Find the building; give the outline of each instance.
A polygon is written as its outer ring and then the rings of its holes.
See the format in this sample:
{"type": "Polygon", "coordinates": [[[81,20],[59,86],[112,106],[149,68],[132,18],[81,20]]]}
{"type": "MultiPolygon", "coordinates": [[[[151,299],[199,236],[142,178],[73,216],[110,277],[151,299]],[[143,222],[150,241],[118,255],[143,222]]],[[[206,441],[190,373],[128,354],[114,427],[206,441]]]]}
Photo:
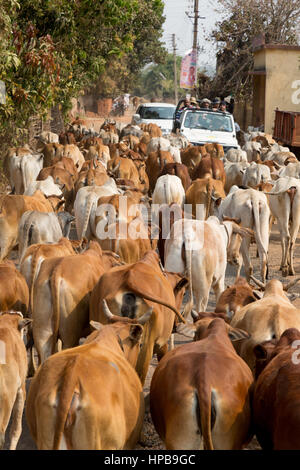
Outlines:
{"type": "Polygon", "coordinates": [[[254,127],[264,126],[264,131],[269,134],[273,134],[276,107],[281,111],[300,112],[300,46],[265,44],[263,36],[260,36],[253,45],[254,63],[254,70],[249,74],[253,75],[253,111],[252,120],[254,127]]]}

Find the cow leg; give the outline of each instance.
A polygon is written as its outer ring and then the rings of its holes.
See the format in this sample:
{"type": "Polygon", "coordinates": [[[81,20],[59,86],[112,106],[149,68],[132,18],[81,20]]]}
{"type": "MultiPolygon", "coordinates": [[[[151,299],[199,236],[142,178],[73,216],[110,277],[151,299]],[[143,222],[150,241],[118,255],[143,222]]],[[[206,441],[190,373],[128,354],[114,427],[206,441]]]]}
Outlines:
{"type": "Polygon", "coordinates": [[[218,281],[214,283],[213,288],[215,295],[216,299],[216,303],[218,302],[219,298],[224,290],[224,276],[222,276],[218,281]]]}
{"type": "Polygon", "coordinates": [[[10,445],[9,450],[15,450],[17,446],[22,430],[22,418],[25,400],[25,383],[18,391],[16,397],[12,412],[12,422],[10,432],[10,445]]]}
{"type": "Polygon", "coordinates": [[[250,275],[252,275],[253,271],[253,267],[251,263],[249,251],[250,245],[250,240],[248,236],[247,238],[243,238],[241,245],[241,251],[243,259],[246,277],[246,278],[249,283],[250,279],[250,275]]]}
{"type": "Polygon", "coordinates": [[[209,298],[209,292],[210,290],[211,282],[209,282],[204,278],[202,283],[199,283],[197,286],[193,285],[194,294],[195,298],[195,308],[197,312],[205,312],[206,310],[209,298]]]}
{"type": "Polygon", "coordinates": [[[292,208],[292,217],[290,229],[290,235],[289,256],[288,261],[289,275],[295,275],[295,272],[293,264],[294,250],[296,240],[299,229],[300,223],[300,203],[298,191],[297,190],[296,196],[295,196],[292,208]]]}

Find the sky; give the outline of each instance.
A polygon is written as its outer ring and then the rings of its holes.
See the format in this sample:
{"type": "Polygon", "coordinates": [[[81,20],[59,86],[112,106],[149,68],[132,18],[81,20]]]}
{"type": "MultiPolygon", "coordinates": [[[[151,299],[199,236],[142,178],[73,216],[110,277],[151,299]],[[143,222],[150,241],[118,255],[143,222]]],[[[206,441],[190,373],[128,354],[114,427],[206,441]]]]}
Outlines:
{"type": "MultiPolygon", "coordinates": [[[[187,50],[192,47],[193,39],[193,19],[188,17],[185,13],[186,11],[191,15],[193,14],[194,4],[194,0],[164,0],[165,7],[164,12],[166,19],[163,27],[164,29],[163,40],[168,50],[172,53],[172,41],[171,37],[174,32],[176,36],[177,54],[183,56],[187,50]]],[[[221,15],[218,9],[218,4],[217,0],[199,0],[199,13],[201,17],[205,17],[205,19],[199,19],[198,36],[198,45],[205,49],[199,53],[198,60],[198,67],[205,67],[213,72],[215,68],[216,58],[215,60],[216,50],[216,45],[204,39],[214,27],[216,21],[221,20],[221,15]]]]}

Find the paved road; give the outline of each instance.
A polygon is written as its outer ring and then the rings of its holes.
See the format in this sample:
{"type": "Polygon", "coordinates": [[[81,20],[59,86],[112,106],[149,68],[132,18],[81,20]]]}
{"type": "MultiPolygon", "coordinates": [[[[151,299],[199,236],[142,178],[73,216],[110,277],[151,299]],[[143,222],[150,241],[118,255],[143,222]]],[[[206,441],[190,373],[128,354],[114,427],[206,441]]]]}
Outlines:
{"type": "MultiPolygon", "coordinates": [[[[282,280],[279,268],[281,256],[281,247],[279,235],[276,224],[272,230],[269,254],[269,278],[276,278],[282,280]]],[[[163,443],[156,433],[152,423],[150,414],[146,413],[144,424],[144,440],[143,445],[137,445],[136,449],[164,449],[163,443]]],[[[24,450],[34,450],[36,447],[31,437],[27,426],[25,417],[23,415],[23,429],[21,437],[19,441],[17,449],[24,450]]],[[[149,394],[151,378],[157,363],[155,356],[151,363],[145,385],[144,390],[145,397],[149,394]]],[[[295,250],[295,264],[296,276],[300,274],[300,241],[298,238],[295,250]]],[[[255,258],[256,252],[256,245],[251,245],[251,257],[253,261],[254,269],[254,275],[259,278],[259,266],[258,259],[255,258]]],[[[226,285],[233,284],[235,272],[232,267],[228,266],[226,274],[226,285]]],[[[189,341],[185,336],[175,334],[175,347],[180,345],[189,341]]],[[[213,293],[211,294],[207,311],[213,311],[215,305],[213,293]]],[[[260,448],[255,438],[246,449],[258,449],[260,448]]],[[[300,293],[300,283],[290,291],[300,293]]],[[[294,304],[300,307],[300,299],[296,299],[294,304]]],[[[286,279],[282,279],[284,283],[294,278],[290,276],[286,279]]],[[[26,382],[28,387],[30,379],[26,382]]],[[[5,448],[7,449],[7,438],[5,448]]]]}

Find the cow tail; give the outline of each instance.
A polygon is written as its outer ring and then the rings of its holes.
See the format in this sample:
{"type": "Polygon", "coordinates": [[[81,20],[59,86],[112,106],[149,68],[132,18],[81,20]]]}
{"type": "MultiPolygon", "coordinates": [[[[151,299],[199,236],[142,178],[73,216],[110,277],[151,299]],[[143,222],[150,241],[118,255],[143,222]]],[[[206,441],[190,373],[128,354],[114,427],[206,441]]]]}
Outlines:
{"type": "Polygon", "coordinates": [[[216,174],[215,160],[213,156],[211,155],[210,154],[211,165],[212,171],[212,175],[213,179],[217,179],[216,174]]]}
{"type": "Polygon", "coordinates": [[[185,242],[183,242],[183,248],[185,252],[186,265],[188,280],[189,278],[189,300],[186,304],[182,313],[183,317],[187,318],[192,309],[194,304],[193,299],[192,277],[192,251],[191,249],[187,250],[185,242]]]}
{"type": "Polygon", "coordinates": [[[94,203],[94,195],[92,194],[91,193],[88,197],[87,202],[83,224],[81,234],[77,234],[79,235],[79,239],[82,239],[85,235],[88,227],[91,211],[92,208],[94,203]]]}
{"type": "Polygon", "coordinates": [[[54,435],[53,440],[53,446],[52,450],[59,450],[61,447],[61,441],[65,428],[68,427],[68,418],[71,413],[72,403],[76,392],[75,391],[78,381],[78,377],[76,373],[76,362],[77,358],[73,357],[69,362],[66,367],[62,376],[62,380],[61,389],[59,395],[59,402],[56,408],[56,418],[54,435]]]}
{"type": "Polygon", "coordinates": [[[211,182],[210,184],[210,180],[208,180],[207,185],[207,200],[206,213],[205,218],[206,220],[209,216],[211,207],[212,196],[212,190],[213,188],[211,182]]]}
{"type": "Polygon", "coordinates": [[[29,219],[29,220],[25,222],[24,226],[23,227],[23,234],[22,238],[24,242],[23,249],[22,247],[22,252],[20,252],[20,263],[22,262],[24,255],[27,249],[28,245],[30,245],[29,238],[30,237],[31,239],[32,235],[33,224],[30,220],[30,216],[29,219]]]}
{"type": "Polygon", "coordinates": [[[259,203],[256,201],[252,199],[252,209],[253,213],[255,230],[257,243],[265,254],[266,256],[266,263],[268,266],[268,254],[266,251],[261,238],[260,226],[259,207],[259,203]]]}
{"type": "Polygon", "coordinates": [[[24,194],[26,190],[28,185],[27,184],[26,166],[23,158],[22,158],[20,163],[21,167],[22,177],[24,192],[24,194]]]}
{"type": "Polygon", "coordinates": [[[36,273],[38,261],[40,258],[38,251],[35,251],[32,256],[31,268],[30,279],[29,286],[30,284],[30,299],[31,313],[33,310],[33,304],[34,288],[34,284],[36,277],[36,273]]]}
{"type": "Polygon", "coordinates": [[[196,390],[197,405],[198,405],[196,410],[199,429],[202,435],[203,441],[203,446],[204,450],[214,450],[212,439],[212,435],[211,431],[215,423],[216,415],[214,400],[214,395],[212,390],[210,386],[206,385],[204,379],[198,386],[196,390]]]}
{"type": "Polygon", "coordinates": [[[60,311],[60,300],[59,296],[60,290],[60,277],[58,273],[59,266],[55,267],[50,278],[50,285],[52,297],[53,309],[53,333],[52,350],[52,354],[56,353],[55,352],[59,329],[60,311]]]}

